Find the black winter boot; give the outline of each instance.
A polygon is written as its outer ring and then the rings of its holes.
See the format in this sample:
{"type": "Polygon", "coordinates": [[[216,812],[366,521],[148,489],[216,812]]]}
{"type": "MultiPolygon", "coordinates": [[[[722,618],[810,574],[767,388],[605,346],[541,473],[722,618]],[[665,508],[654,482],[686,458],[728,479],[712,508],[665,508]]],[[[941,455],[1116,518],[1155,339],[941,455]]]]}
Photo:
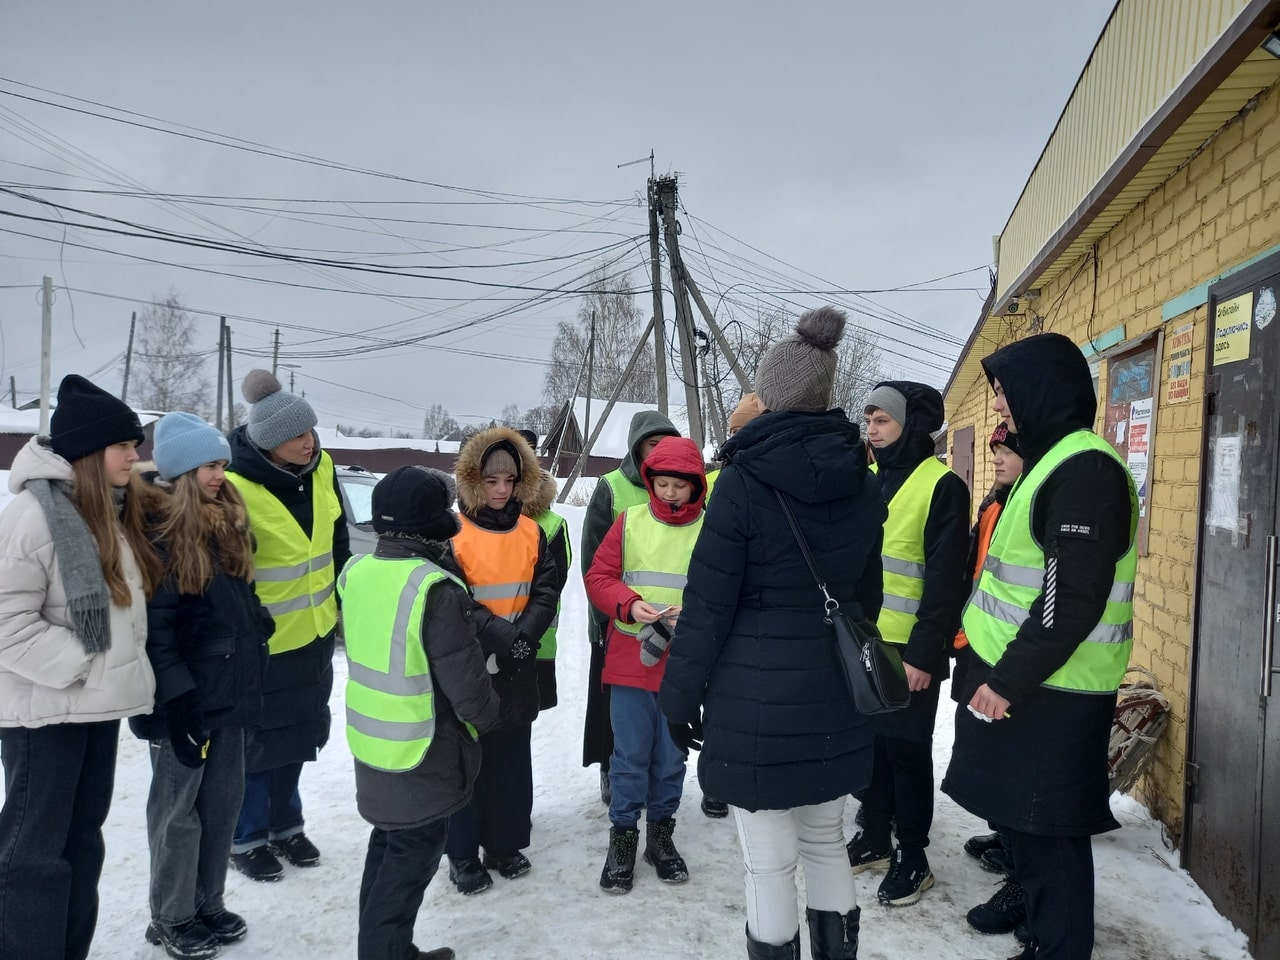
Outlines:
{"type": "Polygon", "coordinates": [[[243,917],[224,908],[212,913],[200,913],[197,917],[214,936],[220,944],[232,943],[243,938],[247,932],[247,925],[243,917]]]}
{"type": "Polygon", "coordinates": [[[635,827],[623,827],[613,826],[610,830],[610,841],[606,862],[603,868],[600,880],[600,887],[608,892],[626,894],[632,889],[635,860],[638,844],[639,830],[635,827]]]}
{"type": "Polygon", "coordinates": [[[773,945],[754,940],[748,931],[746,935],[748,960],[800,960],[800,937],[798,929],[790,943],[782,945],[773,945]]]}
{"type": "Polygon", "coordinates": [[[811,955],[814,960],[856,960],[860,919],[860,908],[856,908],[845,915],[834,911],[817,911],[806,908],[806,915],[810,936],[811,955]]]}
{"type": "Polygon", "coordinates": [[[1022,887],[1016,881],[1007,880],[988,901],[975,907],[968,911],[966,918],[970,926],[982,933],[989,934],[1001,934],[1015,931],[1019,924],[1027,919],[1027,911],[1022,887]]]}
{"type": "Polygon", "coordinates": [[[198,960],[216,957],[219,952],[219,945],[217,940],[197,917],[183,923],[172,925],[154,921],[149,924],[145,932],[145,939],[151,944],[162,945],[169,956],[181,960],[198,960]]]}
{"type": "Polygon", "coordinates": [[[654,866],[660,881],[671,883],[680,883],[688,880],[688,872],[685,862],[674,845],[673,836],[675,821],[671,816],[658,821],[648,821],[646,829],[646,846],[643,858],[645,862],[654,866]]]}
{"type": "Polygon", "coordinates": [[[426,951],[419,950],[416,956],[416,960],[455,960],[455,953],[450,947],[442,947],[426,951]]]}
{"type": "Polygon", "coordinates": [[[458,891],[465,896],[470,896],[478,894],[490,888],[493,882],[490,874],[478,859],[455,859],[450,856],[448,875],[458,891]]]}

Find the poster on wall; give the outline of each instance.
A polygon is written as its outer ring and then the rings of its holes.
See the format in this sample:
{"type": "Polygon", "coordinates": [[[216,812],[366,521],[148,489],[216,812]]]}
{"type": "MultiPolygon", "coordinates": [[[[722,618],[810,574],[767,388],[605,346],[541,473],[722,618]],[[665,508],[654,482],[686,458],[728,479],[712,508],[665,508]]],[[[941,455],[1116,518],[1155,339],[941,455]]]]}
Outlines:
{"type": "Polygon", "coordinates": [[[1179,403],[1189,401],[1193,342],[1193,321],[1188,322],[1172,330],[1168,343],[1168,369],[1166,399],[1167,403],[1179,403]]]}
{"type": "Polygon", "coordinates": [[[1152,479],[1151,460],[1154,453],[1154,433],[1159,383],[1161,338],[1157,335],[1113,355],[1107,359],[1107,375],[1104,399],[1102,435],[1115,449],[1132,474],[1139,503],[1138,532],[1138,546],[1140,554],[1146,555],[1150,521],[1148,507],[1152,479]]]}
{"type": "Polygon", "coordinates": [[[1234,298],[1220,302],[1216,306],[1214,317],[1214,366],[1247,359],[1249,355],[1252,323],[1253,292],[1250,291],[1234,298]]]}

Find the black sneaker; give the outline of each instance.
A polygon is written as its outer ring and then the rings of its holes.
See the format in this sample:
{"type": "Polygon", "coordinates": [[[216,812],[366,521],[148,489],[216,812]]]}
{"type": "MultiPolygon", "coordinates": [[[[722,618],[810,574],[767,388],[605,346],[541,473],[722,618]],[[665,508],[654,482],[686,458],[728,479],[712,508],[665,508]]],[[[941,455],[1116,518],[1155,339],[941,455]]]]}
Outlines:
{"type": "Polygon", "coordinates": [[[530,871],[531,863],[523,853],[517,850],[509,853],[486,853],[482,862],[483,867],[496,870],[504,879],[514,879],[522,876],[530,871]]]}
{"type": "Polygon", "coordinates": [[[144,935],[146,940],[153,945],[162,945],[169,956],[183,960],[187,958],[215,958],[219,952],[218,942],[214,936],[197,917],[180,924],[171,925],[153,921],[147,927],[144,935]]]}
{"type": "Polygon", "coordinates": [[[1000,846],[988,850],[979,857],[979,865],[986,871],[1008,876],[1012,871],[1012,859],[1009,851],[1000,846]]]}
{"type": "Polygon", "coordinates": [[[988,901],[973,908],[967,913],[966,918],[970,926],[982,933],[991,934],[1000,934],[1014,931],[1019,924],[1026,919],[1027,913],[1022,887],[1014,881],[1010,880],[1004,883],[988,901]]]}
{"type": "Polygon", "coordinates": [[[224,908],[218,911],[210,913],[199,913],[198,918],[221,944],[231,943],[241,939],[247,934],[247,925],[243,917],[224,908]]]}
{"type": "Polygon", "coordinates": [[[238,871],[256,881],[268,882],[281,880],[283,873],[283,866],[267,846],[263,845],[242,853],[231,853],[230,858],[231,865],[238,871]]]}
{"type": "Polygon", "coordinates": [[[728,816],[728,803],[708,797],[704,795],[700,805],[702,813],[709,818],[720,819],[728,816]]]}
{"type": "Polygon", "coordinates": [[[975,859],[981,859],[986,852],[995,849],[1003,849],[1003,842],[999,833],[993,833],[973,836],[966,841],[963,846],[964,852],[975,859]]]}
{"type": "Polygon", "coordinates": [[[866,835],[865,831],[860,831],[846,846],[848,857],[852,870],[855,875],[871,869],[881,869],[889,866],[893,851],[887,844],[883,849],[877,848],[866,835]]]}
{"type": "Polygon", "coordinates": [[[459,859],[449,858],[449,878],[459,892],[465,896],[471,896],[482,892],[490,888],[494,881],[479,859],[459,859]]]}
{"type": "Polygon", "coordinates": [[[320,852],[304,833],[298,833],[286,838],[270,842],[269,846],[274,854],[285,859],[295,867],[309,867],[318,865],[320,861],[320,852]]]}
{"type": "Polygon", "coordinates": [[[894,851],[889,871],[878,890],[877,896],[880,903],[889,906],[902,906],[914,904],[919,901],[923,893],[934,885],[934,878],[922,849],[908,853],[900,847],[894,851]]]}

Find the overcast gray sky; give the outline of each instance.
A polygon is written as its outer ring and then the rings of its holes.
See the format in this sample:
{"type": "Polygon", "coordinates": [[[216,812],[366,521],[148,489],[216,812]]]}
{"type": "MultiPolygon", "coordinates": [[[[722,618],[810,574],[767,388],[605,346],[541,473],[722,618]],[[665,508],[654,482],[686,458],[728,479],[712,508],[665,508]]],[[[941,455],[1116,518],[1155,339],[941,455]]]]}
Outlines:
{"type": "MultiPolygon", "coordinates": [[[[86,213],[0,194],[0,212],[129,230],[90,213],[206,240],[413,270],[413,278],[283,262],[0,215],[0,249],[0,383],[30,397],[39,385],[39,280],[53,276],[56,293],[53,374],[87,373],[112,390],[119,384],[131,309],[172,289],[201,314],[203,344],[216,347],[218,312],[230,315],[235,348],[266,354],[279,325],[283,354],[325,426],[340,422],[417,432],[426,406],[442,403],[461,421],[537,404],[555,322],[575,316],[575,290],[592,267],[605,262],[647,288],[646,163],[618,168],[655,150],[658,173],[680,173],[684,256],[723,321],[778,303],[798,309],[837,300],[879,339],[892,372],[941,386],[982,302],[992,247],[1113,6],[1112,0],[1054,4],[1009,0],[882,2],[453,2],[282,0],[212,4],[19,0],[6,6],[0,54],[0,185],[86,213]],[[833,297],[793,291],[890,289],[980,267],[931,286],[975,289],[833,297]],[[199,196],[199,202],[118,195],[122,191],[199,196]],[[230,137],[249,150],[204,142],[230,137]]],[[[236,355],[236,379],[257,361],[236,355]]]]}

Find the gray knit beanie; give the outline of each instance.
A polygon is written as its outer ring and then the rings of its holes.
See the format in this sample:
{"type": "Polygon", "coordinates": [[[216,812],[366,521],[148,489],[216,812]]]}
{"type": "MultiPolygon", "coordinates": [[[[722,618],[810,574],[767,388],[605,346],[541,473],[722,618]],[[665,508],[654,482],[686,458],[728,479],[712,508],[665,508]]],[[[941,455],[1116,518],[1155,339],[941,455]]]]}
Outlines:
{"type": "Polygon", "coordinates": [[[762,405],[770,411],[823,412],[830,408],[836,372],[837,358],[835,349],[842,337],[847,318],[845,313],[831,307],[821,307],[802,314],[796,323],[796,332],[771,346],[759,364],[756,374],[756,392],[762,405]]]}
{"type": "Polygon", "coordinates": [[[907,415],[907,401],[905,396],[898,390],[885,384],[876,387],[868,397],[866,402],[865,413],[869,414],[878,409],[883,410],[900,425],[905,427],[907,415]]]}
{"type": "Polygon", "coordinates": [[[160,419],[155,426],[153,456],[157,469],[163,479],[172,480],[203,465],[217,461],[231,461],[230,443],[222,433],[199,417],[186,412],[171,412],[160,419]]]}
{"type": "Polygon", "coordinates": [[[305,399],[283,390],[280,382],[275,375],[266,370],[254,369],[247,374],[242,384],[242,393],[251,405],[246,432],[252,444],[263,450],[273,450],[288,441],[306,433],[317,425],[317,418],[312,408],[305,399]]]}

